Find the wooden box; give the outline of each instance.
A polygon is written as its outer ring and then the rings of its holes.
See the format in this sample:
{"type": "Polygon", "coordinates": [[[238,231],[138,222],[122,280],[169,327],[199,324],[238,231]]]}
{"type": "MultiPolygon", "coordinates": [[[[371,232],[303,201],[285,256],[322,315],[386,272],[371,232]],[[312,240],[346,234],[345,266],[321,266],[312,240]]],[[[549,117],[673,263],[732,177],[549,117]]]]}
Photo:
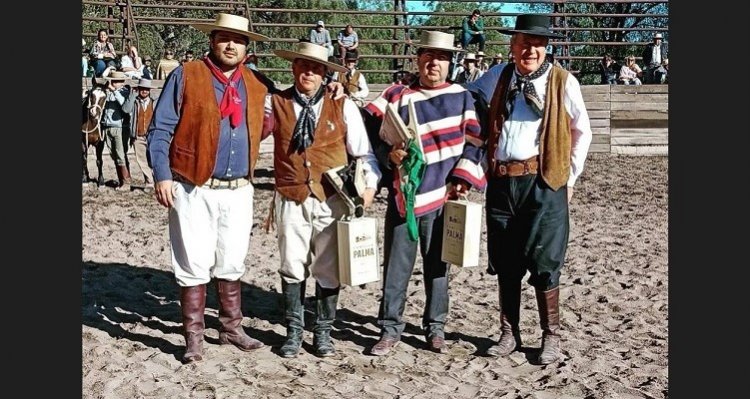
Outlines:
{"type": "Polygon", "coordinates": [[[462,267],[471,267],[479,265],[479,257],[482,214],[482,205],[464,200],[448,200],[444,206],[444,220],[441,257],[442,261],[462,267]]]}
{"type": "Polygon", "coordinates": [[[380,280],[380,267],[377,236],[378,230],[377,218],[364,217],[337,221],[338,255],[339,279],[341,284],[354,286],[380,280]]]}

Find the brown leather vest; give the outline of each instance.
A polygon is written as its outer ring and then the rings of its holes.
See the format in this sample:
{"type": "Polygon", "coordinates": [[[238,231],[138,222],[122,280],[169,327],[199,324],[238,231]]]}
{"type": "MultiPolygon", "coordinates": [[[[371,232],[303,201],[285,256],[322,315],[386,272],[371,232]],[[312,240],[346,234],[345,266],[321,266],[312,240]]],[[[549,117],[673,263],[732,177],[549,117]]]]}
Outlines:
{"type": "MultiPolygon", "coordinates": [[[[572,145],[570,127],[570,117],[566,111],[564,105],[565,83],[569,73],[562,68],[552,65],[548,77],[544,112],[541,123],[541,135],[539,141],[539,170],[544,181],[555,191],[567,183],[570,174],[571,152],[572,145]]],[[[489,119],[488,157],[490,170],[494,170],[496,162],[494,155],[498,146],[503,123],[508,89],[515,65],[511,63],[504,68],[499,79],[490,104],[489,119]]]]}
{"type": "MultiPolygon", "coordinates": [[[[203,62],[188,62],[183,67],[183,81],[184,87],[180,111],[181,116],[175,130],[169,153],[169,157],[171,169],[195,185],[203,185],[211,176],[215,166],[221,117],[218,105],[215,99],[211,72],[203,62]]],[[[264,112],[264,102],[267,91],[267,87],[261,83],[249,69],[239,66],[247,95],[247,104],[245,104],[246,119],[249,143],[249,179],[253,178],[255,164],[258,158],[264,112]]]]}
{"type": "Polygon", "coordinates": [[[292,149],[291,139],[297,119],[293,106],[293,86],[273,96],[272,103],[275,120],[274,141],[274,171],[276,191],[300,204],[311,194],[321,202],[337,192],[323,175],[329,169],[347,164],[346,138],[347,130],[343,113],[344,99],[333,100],[327,95],[323,97],[321,114],[317,122],[312,145],[302,152],[297,152],[292,149]]]}
{"type": "Polygon", "coordinates": [[[358,84],[360,77],[360,70],[355,70],[351,77],[346,73],[339,72],[338,81],[344,86],[344,90],[346,94],[354,94],[360,90],[358,84]]]}
{"type": "Polygon", "coordinates": [[[138,102],[140,101],[136,101],[135,105],[136,125],[136,136],[141,137],[147,134],[148,127],[153,116],[153,106],[155,100],[151,99],[146,107],[145,111],[138,102]]]}

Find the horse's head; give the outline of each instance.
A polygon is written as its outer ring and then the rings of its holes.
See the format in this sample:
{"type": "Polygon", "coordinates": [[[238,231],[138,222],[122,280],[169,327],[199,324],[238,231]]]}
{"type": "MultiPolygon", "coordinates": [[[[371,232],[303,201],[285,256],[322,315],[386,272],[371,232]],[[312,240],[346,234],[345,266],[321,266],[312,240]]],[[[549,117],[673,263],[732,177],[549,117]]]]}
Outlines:
{"type": "Polygon", "coordinates": [[[96,86],[90,90],[87,96],[86,105],[88,112],[90,118],[94,119],[98,122],[101,118],[103,111],[104,105],[106,98],[106,93],[101,86],[96,86]]]}

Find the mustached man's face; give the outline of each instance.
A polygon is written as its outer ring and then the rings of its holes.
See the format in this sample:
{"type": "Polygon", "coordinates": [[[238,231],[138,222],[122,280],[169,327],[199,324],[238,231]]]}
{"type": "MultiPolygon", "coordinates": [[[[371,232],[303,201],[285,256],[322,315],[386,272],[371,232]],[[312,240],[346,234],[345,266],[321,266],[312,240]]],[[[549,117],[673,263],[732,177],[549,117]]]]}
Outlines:
{"type": "Polygon", "coordinates": [[[232,32],[224,31],[213,31],[210,42],[210,49],[214,60],[223,71],[232,70],[242,63],[245,58],[247,53],[248,37],[232,32]]]}

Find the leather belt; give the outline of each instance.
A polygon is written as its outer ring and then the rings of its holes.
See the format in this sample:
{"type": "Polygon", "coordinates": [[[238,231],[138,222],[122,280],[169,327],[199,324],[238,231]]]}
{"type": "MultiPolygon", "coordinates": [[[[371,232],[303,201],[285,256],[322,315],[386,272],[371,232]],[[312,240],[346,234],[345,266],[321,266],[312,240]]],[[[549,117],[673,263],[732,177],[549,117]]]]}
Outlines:
{"type": "Polygon", "coordinates": [[[525,160],[503,161],[496,161],[495,166],[492,173],[494,177],[515,177],[538,173],[538,157],[535,156],[525,160]]]}
{"type": "MultiPolygon", "coordinates": [[[[199,187],[211,189],[235,189],[247,186],[250,182],[250,180],[246,178],[240,178],[229,180],[219,179],[211,177],[208,181],[199,187]]],[[[173,180],[176,181],[189,184],[193,184],[179,174],[173,173],[173,180]]]]}

